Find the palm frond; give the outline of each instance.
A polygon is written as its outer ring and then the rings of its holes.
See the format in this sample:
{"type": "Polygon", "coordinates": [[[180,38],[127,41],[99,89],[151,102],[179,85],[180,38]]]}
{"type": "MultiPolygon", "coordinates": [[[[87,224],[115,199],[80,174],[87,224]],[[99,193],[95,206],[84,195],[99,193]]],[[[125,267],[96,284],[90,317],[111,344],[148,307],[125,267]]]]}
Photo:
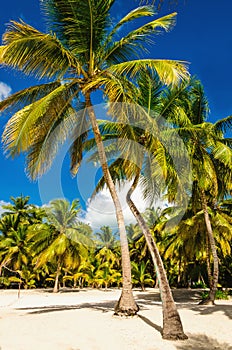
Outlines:
{"type": "Polygon", "coordinates": [[[62,78],[72,66],[79,75],[83,71],[77,59],[73,56],[69,50],[65,48],[53,34],[44,34],[34,28],[23,22],[18,22],[12,21],[9,25],[3,37],[4,48],[1,51],[1,59],[2,63],[21,70],[26,74],[32,74],[39,78],[47,77],[51,78],[52,77],[62,78]],[[43,61],[40,57],[44,57],[43,61]]]}
{"type": "Polygon", "coordinates": [[[70,169],[72,176],[76,176],[77,173],[82,160],[83,154],[83,144],[86,140],[88,136],[89,127],[89,122],[87,118],[87,111],[85,108],[85,104],[82,104],[82,109],[79,105],[79,112],[77,112],[78,116],[77,118],[77,122],[70,138],[74,139],[74,140],[69,150],[71,159],[71,164],[70,169]]]}
{"type": "Polygon", "coordinates": [[[59,39],[65,47],[69,47],[71,52],[84,61],[88,62],[89,58],[89,54],[91,50],[95,52],[98,48],[104,37],[106,28],[110,26],[109,11],[115,0],[88,0],[84,1],[80,0],[47,0],[45,1],[41,1],[41,5],[47,21],[48,29],[56,33],[59,39]]]}
{"type": "MultiPolygon", "coordinates": [[[[117,158],[113,163],[109,165],[109,170],[114,183],[119,185],[124,183],[127,180],[131,180],[134,176],[135,173],[138,169],[137,165],[126,160],[121,158],[117,158]]],[[[104,188],[105,184],[105,180],[103,176],[97,184],[95,189],[92,195],[92,197],[96,196],[97,193],[104,188]]]]}
{"type": "MultiPolygon", "coordinates": [[[[51,166],[53,161],[56,156],[60,146],[64,144],[67,139],[71,139],[72,132],[75,127],[76,123],[76,112],[71,106],[67,106],[66,108],[62,110],[62,115],[58,118],[49,122],[44,124],[48,127],[47,128],[46,132],[38,132],[38,136],[31,145],[28,151],[27,156],[27,165],[26,167],[28,176],[34,180],[45,173],[51,166]]],[[[38,127],[39,130],[39,124],[38,127]]]]}
{"type": "Polygon", "coordinates": [[[56,89],[61,85],[59,81],[55,81],[50,83],[33,86],[20,91],[15,93],[11,95],[7,98],[2,101],[0,101],[0,111],[8,110],[12,109],[15,110],[21,109],[26,105],[31,104],[36,101],[44,97],[56,89]]]}
{"type": "Polygon", "coordinates": [[[139,49],[145,50],[144,40],[146,37],[146,44],[152,43],[151,36],[155,34],[159,34],[163,30],[167,31],[171,29],[175,23],[176,13],[173,13],[166,16],[159,18],[148,23],[132,31],[124,37],[117,42],[116,42],[108,49],[106,53],[103,57],[103,61],[106,61],[111,64],[119,63],[127,60],[134,54],[138,53],[139,49]]]}
{"type": "Polygon", "coordinates": [[[125,15],[117,24],[114,28],[113,30],[114,32],[119,29],[122,25],[131,21],[138,18],[148,16],[152,16],[155,14],[153,6],[145,5],[146,6],[141,6],[134,9],[125,15]]]}
{"type": "Polygon", "coordinates": [[[67,87],[65,84],[60,86],[41,99],[25,107],[19,111],[13,116],[11,117],[6,126],[2,137],[3,139],[4,147],[8,154],[12,156],[18,155],[22,150],[22,152],[28,150],[29,148],[34,142],[37,137],[37,134],[40,133],[43,128],[43,124],[36,128],[36,123],[43,120],[43,116],[47,115],[49,110],[49,115],[47,118],[56,120],[59,115],[59,108],[62,108],[64,103],[64,98],[67,92],[67,87]]]}
{"type": "Polygon", "coordinates": [[[225,133],[226,131],[227,133],[228,129],[231,129],[232,127],[232,115],[230,116],[229,116],[225,118],[221,119],[214,123],[214,126],[217,131],[221,131],[225,133]]]}
{"type": "MultiPolygon", "coordinates": [[[[107,48],[113,41],[113,38],[116,33],[118,33],[118,32],[124,24],[129,23],[129,22],[141,17],[152,16],[155,14],[152,6],[147,5],[145,6],[140,6],[126,14],[113,28],[109,34],[107,35],[106,39],[102,48],[102,52],[104,52],[107,48]]],[[[112,46],[111,49],[112,51],[112,46]]]]}
{"type": "Polygon", "coordinates": [[[208,116],[209,110],[209,104],[204,92],[204,89],[200,81],[196,79],[192,79],[191,84],[190,94],[191,98],[191,102],[192,108],[191,106],[192,116],[192,120],[191,120],[193,124],[197,124],[204,123],[206,120],[208,116]]]}
{"type": "Polygon", "coordinates": [[[214,155],[215,159],[217,159],[225,166],[232,169],[232,149],[226,145],[221,142],[217,141],[216,140],[215,146],[212,151],[213,155],[214,155]]]}
{"type": "Polygon", "coordinates": [[[107,70],[110,73],[120,75],[127,75],[132,78],[139,74],[141,70],[155,70],[162,82],[168,85],[172,85],[179,84],[180,80],[188,78],[187,63],[182,61],[165,60],[151,59],[143,59],[137,60],[129,61],[110,66],[107,70]]]}

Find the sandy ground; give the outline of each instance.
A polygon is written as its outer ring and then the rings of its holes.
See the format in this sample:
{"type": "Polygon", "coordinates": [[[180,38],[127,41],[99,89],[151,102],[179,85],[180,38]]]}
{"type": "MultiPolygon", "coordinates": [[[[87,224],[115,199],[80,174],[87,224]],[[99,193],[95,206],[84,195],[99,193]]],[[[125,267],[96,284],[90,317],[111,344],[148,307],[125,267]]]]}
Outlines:
{"type": "Polygon", "coordinates": [[[113,307],[120,295],[120,290],[93,290],[87,289],[80,291],[62,291],[55,295],[48,291],[38,290],[22,291],[19,300],[17,296],[17,290],[0,290],[0,350],[7,350],[146,350],[209,350],[214,349],[232,350],[232,300],[226,301],[217,301],[217,306],[198,306],[200,291],[194,290],[175,290],[174,295],[181,317],[185,332],[190,338],[186,341],[179,341],[175,342],[162,340],[161,334],[162,318],[162,310],[158,291],[150,288],[146,292],[138,291],[133,291],[140,308],[139,315],[133,318],[120,318],[113,316],[113,307]]]}

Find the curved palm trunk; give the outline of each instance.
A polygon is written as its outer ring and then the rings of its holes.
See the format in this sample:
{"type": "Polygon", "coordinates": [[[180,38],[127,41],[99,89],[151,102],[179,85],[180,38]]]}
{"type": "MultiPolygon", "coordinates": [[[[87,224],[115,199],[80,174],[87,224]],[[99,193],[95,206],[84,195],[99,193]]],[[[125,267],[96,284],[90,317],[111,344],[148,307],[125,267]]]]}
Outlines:
{"type": "Polygon", "coordinates": [[[92,127],[96,143],[98,150],[99,157],[104,176],[105,181],[109,189],[115,208],[120,237],[121,252],[122,260],[122,275],[123,279],[122,292],[120,298],[115,307],[115,315],[135,315],[139,309],[135,301],[132,293],[131,272],[131,267],[128,242],[122,209],[108,166],[105,152],[100,131],[97,122],[96,117],[91,101],[90,97],[90,93],[85,93],[86,106],[88,109],[88,113],[89,117],[92,127]]]}
{"type": "Polygon", "coordinates": [[[175,304],[169,284],[167,278],[163,263],[161,258],[157,247],[148,227],[147,226],[145,221],[140,213],[131,199],[131,196],[135,189],[138,183],[139,179],[139,172],[134,180],[133,184],[127,194],[127,202],[141,229],[145,237],[156,271],[158,280],[162,303],[163,311],[163,326],[162,337],[165,339],[174,340],[181,339],[183,340],[188,338],[184,333],[180,317],[175,304]]]}
{"type": "Polygon", "coordinates": [[[208,304],[214,304],[218,281],[219,273],[219,262],[217,254],[216,246],[214,237],[211,224],[209,215],[207,207],[207,201],[206,196],[204,190],[201,190],[202,207],[203,209],[205,222],[207,230],[210,246],[213,258],[213,274],[210,287],[209,298],[205,301],[201,303],[208,304]]]}
{"type": "Polygon", "coordinates": [[[59,278],[61,270],[61,262],[59,257],[58,262],[57,269],[56,273],[55,282],[53,290],[53,293],[57,293],[59,290],[59,278]]]}

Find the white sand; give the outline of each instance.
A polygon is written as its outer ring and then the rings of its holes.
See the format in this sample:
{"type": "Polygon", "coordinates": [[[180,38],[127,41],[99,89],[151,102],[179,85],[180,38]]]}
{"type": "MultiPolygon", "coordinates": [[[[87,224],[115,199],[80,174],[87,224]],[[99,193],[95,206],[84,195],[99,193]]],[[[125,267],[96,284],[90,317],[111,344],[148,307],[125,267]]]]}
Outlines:
{"type": "Polygon", "coordinates": [[[217,301],[217,306],[198,306],[199,291],[176,290],[174,294],[184,327],[185,332],[190,338],[186,341],[163,341],[160,332],[162,324],[162,311],[157,290],[150,289],[145,292],[135,291],[134,294],[140,307],[139,316],[132,318],[120,318],[113,316],[113,307],[120,294],[120,290],[93,290],[87,289],[82,291],[62,292],[55,294],[46,291],[39,290],[22,291],[19,300],[17,296],[17,290],[0,290],[0,350],[7,350],[177,350],[209,350],[214,349],[232,350],[232,300],[226,301],[217,301]]]}

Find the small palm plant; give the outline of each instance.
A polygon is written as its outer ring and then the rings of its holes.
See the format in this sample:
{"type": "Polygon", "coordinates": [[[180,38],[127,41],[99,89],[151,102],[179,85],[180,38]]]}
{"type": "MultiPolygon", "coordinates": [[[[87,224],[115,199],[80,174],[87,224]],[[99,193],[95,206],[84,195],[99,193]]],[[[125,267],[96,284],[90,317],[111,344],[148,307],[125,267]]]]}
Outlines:
{"type": "Polygon", "coordinates": [[[149,272],[146,272],[149,261],[141,261],[141,263],[137,263],[133,261],[132,262],[132,280],[135,285],[140,285],[142,291],[145,291],[145,286],[148,285],[153,286],[154,284],[154,280],[149,272]]]}
{"type": "Polygon", "coordinates": [[[56,268],[54,280],[54,292],[59,292],[59,280],[61,273],[62,267],[71,268],[75,268],[80,265],[81,257],[88,254],[88,246],[89,240],[78,230],[77,215],[79,211],[78,205],[78,201],[73,201],[70,206],[69,201],[63,199],[52,200],[46,211],[47,215],[47,223],[33,225],[30,230],[29,237],[32,251],[34,251],[36,255],[34,259],[37,267],[40,267],[50,261],[56,268]]]}

